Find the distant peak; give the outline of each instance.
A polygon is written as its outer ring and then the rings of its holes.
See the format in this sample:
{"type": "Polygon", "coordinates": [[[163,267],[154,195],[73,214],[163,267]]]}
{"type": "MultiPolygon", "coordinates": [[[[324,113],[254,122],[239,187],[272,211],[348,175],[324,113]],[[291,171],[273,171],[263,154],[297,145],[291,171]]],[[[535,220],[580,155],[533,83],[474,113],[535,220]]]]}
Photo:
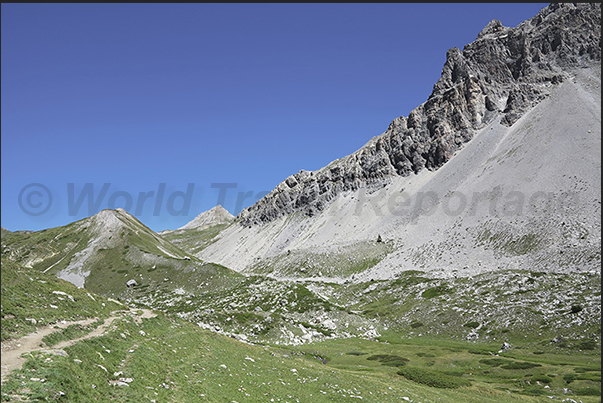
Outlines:
{"type": "Polygon", "coordinates": [[[216,205],[216,206],[207,211],[208,212],[218,212],[230,214],[222,205],[216,205]]]}
{"type": "Polygon", "coordinates": [[[216,205],[216,206],[200,214],[191,221],[182,227],[177,229],[202,229],[210,227],[216,225],[220,224],[224,224],[232,222],[235,218],[233,215],[220,205],[216,205]]]}
{"type": "Polygon", "coordinates": [[[112,229],[123,227],[125,225],[130,225],[132,222],[137,220],[123,208],[118,208],[116,209],[106,209],[102,210],[90,218],[90,220],[93,224],[95,226],[99,228],[112,229]]]}

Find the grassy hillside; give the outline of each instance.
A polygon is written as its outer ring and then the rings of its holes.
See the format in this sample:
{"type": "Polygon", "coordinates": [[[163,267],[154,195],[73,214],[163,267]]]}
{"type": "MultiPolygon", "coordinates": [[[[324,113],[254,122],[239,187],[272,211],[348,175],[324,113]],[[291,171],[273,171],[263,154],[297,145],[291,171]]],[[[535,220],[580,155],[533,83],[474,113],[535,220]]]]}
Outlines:
{"type": "Polygon", "coordinates": [[[68,282],[39,272],[35,270],[21,267],[6,259],[2,258],[1,265],[1,331],[2,341],[17,338],[34,331],[37,327],[49,325],[62,321],[72,321],[96,317],[100,319],[108,317],[112,311],[123,308],[120,304],[98,295],[93,294],[86,290],[79,288],[68,282]]]}
{"type": "Polygon", "coordinates": [[[131,297],[132,290],[125,285],[130,280],[136,281],[138,289],[161,290],[168,292],[183,287],[191,292],[203,287],[214,289],[232,286],[242,276],[220,265],[205,263],[191,256],[186,252],[160,237],[132,216],[119,210],[104,210],[95,216],[72,223],[68,225],[34,232],[20,233],[15,232],[2,237],[2,256],[27,267],[65,279],[96,293],[126,300],[131,297]]]}
{"type": "Polygon", "coordinates": [[[217,237],[221,231],[231,224],[217,224],[206,228],[197,229],[197,228],[168,231],[160,234],[160,236],[175,245],[193,255],[206,248],[207,246],[216,241],[217,237]]]}

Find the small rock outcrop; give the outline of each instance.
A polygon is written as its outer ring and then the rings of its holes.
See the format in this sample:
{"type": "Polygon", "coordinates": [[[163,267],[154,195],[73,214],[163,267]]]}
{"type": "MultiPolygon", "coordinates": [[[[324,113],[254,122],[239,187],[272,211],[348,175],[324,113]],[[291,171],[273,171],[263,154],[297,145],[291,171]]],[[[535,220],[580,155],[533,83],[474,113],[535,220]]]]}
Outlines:
{"type": "Polygon", "coordinates": [[[477,39],[462,50],[455,48],[450,49],[440,77],[427,101],[410,112],[408,116],[395,118],[383,134],[372,139],[356,152],[333,162],[320,170],[311,172],[303,170],[289,177],[262,199],[239,214],[240,223],[247,226],[272,221],[280,216],[299,211],[311,216],[324,208],[340,193],[365,187],[375,189],[385,185],[393,176],[407,176],[425,169],[436,170],[448,161],[477,131],[499,117],[502,125],[511,126],[526,112],[548,96],[555,87],[566,79],[570,70],[601,64],[601,5],[597,3],[572,4],[568,3],[554,3],[543,9],[534,17],[513,28],[503,26],[499,20],[493,20],[478,34],[477,39]]]}

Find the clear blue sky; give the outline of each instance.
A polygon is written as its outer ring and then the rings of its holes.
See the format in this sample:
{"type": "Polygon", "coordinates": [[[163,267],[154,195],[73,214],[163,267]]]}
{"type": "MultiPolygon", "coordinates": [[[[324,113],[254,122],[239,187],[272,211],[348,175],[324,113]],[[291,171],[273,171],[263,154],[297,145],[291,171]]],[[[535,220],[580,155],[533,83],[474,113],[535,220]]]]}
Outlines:
{"type": "Polygon", "coordinates": [[[372,137],[383,133],[394,118],[405,115],[426,100],[440,75],[447,49],[471,43],[490,20],[499,18],[505,26],[514,26],[538,13],[547,3],[471,3],[227,4],[1,4],[1,226],[10,230],[35,230],[64,225],[110,207],[125,207],[152,230],[176,229],[219,202],[220,186],[226,191],[223,205],[234,215],[300,169],[315,170],[357,150],[372,137]]]}

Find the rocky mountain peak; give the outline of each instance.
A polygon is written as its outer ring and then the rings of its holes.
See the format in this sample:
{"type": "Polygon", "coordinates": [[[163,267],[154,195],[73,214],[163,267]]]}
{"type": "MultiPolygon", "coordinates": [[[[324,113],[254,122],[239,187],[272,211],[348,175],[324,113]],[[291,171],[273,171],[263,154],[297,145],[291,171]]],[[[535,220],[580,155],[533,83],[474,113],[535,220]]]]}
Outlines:
{"type": "Polygon", "coordinates": [[[491,21],[486,25],[486,26],[478,35],[478,39],[482,38],[487,35],[495,34],[500,33],[505,31],[505,27],[502,24],[500,20],[495,19],[491,21]]]}
{"type": "Polygon", "coordinates": [[[119,208],[114,210],[110,209],[106,209],[102,210],[90,218],[90,224],[91,228],[99,230],[104,232],[109,231],[115,231],[124,226],[123,217],[129,215],[123,208],[119,208]]]}
{"type": "Polygon", "coordinates": [[[178,229],[180,230],[185,229],[204,229],[216,225],[230,223],[236,218],[231,214],[224,208],[220,204],[211,209],[200,214],[188,223],[178,229]]]}
{"type": "Polygon", "coordinates": [[[314,172],[301,171],[289,177],[265,197],[239,214],[241,224],[248,226],[274,220],[280,216],[299,211],[311,216],[321,210],[340,193],[351,190],[381,187],[395,176],[407,176],[425,169],[436,170],[444,164],[483,127],[497,119],[505,126],[511,126],[524,114],[545,98],[576,69],[599,65],[601,60],[601,4],[552,4],[540,11],[537,15],[514,28],[504,27],[500,21],[494,19],[479,33],[475,41],[461,49],[454,47],[447,52],[447,60],[428,100],[410,112],[408,116],[395,118],[384,133],[372,139],[358,151],[314,172]]]}

